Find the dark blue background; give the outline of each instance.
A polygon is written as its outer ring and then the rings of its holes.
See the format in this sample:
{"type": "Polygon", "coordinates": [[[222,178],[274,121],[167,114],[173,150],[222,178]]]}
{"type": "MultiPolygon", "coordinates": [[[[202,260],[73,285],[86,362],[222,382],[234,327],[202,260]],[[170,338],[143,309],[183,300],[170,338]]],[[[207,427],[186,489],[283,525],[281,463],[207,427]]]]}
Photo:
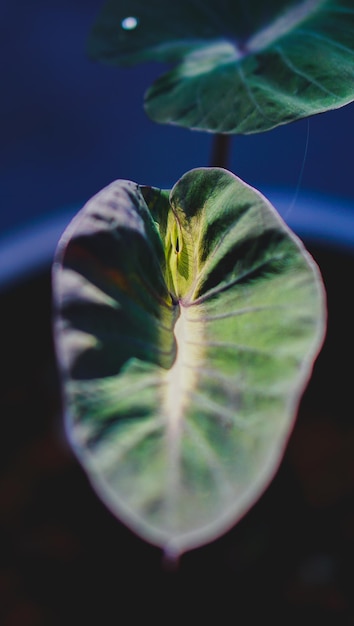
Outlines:
{"type": "MultiPolygon", "coordinates": [[[[35,223],[34,219],[71,206],[78,207],[101,188],[116,178],[127,178],[142,184],[169,187],[188,169],[209,164],[212,137],[208,134],[154,124],[143,112],[143,92],[163,68],[157,64],[142,65],[131,69],[108,67],[88,60],[85,53],[86,37],[103,2],[96,0],[4,0],[0,5],[1,88],[0,107],[0,235],[20,225],[35,223]]],[[[350,201],[354,199],[352,148],[353,143],[354,105],[324,114],[258,135],[233,138],[230,169],[261,190],[280,186],[295,191],[304,157],[307,134],[309,129],[309,141],[301,187],[305,191],[324,192],[350,201]]]]}

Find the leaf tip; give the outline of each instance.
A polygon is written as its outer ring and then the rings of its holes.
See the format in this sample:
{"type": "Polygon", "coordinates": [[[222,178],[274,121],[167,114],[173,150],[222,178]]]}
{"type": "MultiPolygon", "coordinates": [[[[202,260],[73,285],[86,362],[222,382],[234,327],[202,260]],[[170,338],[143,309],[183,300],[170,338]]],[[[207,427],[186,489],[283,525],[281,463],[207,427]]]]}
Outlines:
{"type": "Polygon", "coordinates": [[[165,546],[163,550],[162,565],[163,570],[170,573],[175,573],[179,568],[180,561],[181,557],[181,552],[176,545],[170,543],[165,546]]]}

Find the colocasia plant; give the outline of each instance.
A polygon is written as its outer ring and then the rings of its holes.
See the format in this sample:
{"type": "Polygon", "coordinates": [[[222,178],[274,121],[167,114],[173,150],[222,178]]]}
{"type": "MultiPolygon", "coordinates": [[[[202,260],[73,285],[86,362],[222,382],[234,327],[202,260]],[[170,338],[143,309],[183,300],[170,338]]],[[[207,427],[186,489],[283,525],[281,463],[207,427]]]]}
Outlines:
{"type": "MultiPolygon", "coordinates": [[[[61,375],[68,436],[96,491],[110,509],[139,535],[175,556],[217,537],[240,519],[266,488],[279,465],[296,416],[298,405],[324,337],[326,316],[325,295],[319,270],[299,239],[290,230],[264,196],[224,168],[212,167],[188,171],[170,191],[122,180],[114,181],[88,202],[70,224],[60,240],[53,268],[56,346],[61,375]]],[[[115,64],[129,64],[153,59],[171,62],[175,65],[145,93],[146,113],[159,123],[171,123],[220,135],[259,132],[354,101],[354,0],[268,0],[180,0],[167,4],[161,0],[108,0],[88,40],[91,57],[115,64]]]]}

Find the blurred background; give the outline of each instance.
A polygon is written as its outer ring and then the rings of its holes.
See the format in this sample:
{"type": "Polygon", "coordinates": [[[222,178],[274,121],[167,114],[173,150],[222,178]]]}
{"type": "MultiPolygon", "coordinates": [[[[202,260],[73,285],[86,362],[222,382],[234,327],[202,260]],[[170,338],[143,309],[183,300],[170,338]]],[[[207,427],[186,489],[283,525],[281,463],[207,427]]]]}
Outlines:
{"type": "Polygon", "coordinates": [[[132,624],[142,609],[147,620],[196,619],[198,624],[214,615],[218,623],[257,624],[260,613],[277,624],[354,624],[354,577],[351,569],[354,553],[354,439],[352,399],[353,304],[349,287],[353,282],[354,260],[353,105],[262,134],[233,138],[230,170],[268,194],[306,243],[321,268],[328,292],[329,326],[325,347],[319,358],[282,466],[268,491],[237,527],[215,542],[183,556],[178,571],[169,571],[158,549],[143,542],[112,517],[96,497],[67,446],[62,427],[61,404],[51,331],[50,265],[57,239],[74,213],[96,192],[118,177],[169,189],[186,170],[210,164],[212,136],[152,123],[143,112],[143,92],[164,68],[154,63],[123,70],[90,62],[85,55],[86,37],[103,2],[97,0],[2,0],[0,7],[1,90],[0,105],[0,338],[2,369],[0,396],[1,433],[0,446],[0,625],[25,626],[123,622],[132,624]]]}

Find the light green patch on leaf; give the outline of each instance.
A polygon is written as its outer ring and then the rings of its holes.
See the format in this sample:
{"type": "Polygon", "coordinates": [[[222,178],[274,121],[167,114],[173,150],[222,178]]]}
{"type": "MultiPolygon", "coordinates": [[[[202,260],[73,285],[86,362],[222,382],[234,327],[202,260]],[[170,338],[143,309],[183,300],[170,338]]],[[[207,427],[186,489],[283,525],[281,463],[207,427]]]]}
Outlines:
{"type": "Polygon", "coordinates": [[[298,119],[343,106],[354,100],[354,0],[274,0],[267,2],[256,0],[227,2],[223,0],[194,1],[184,0],[167,4],[161,0],[146,2],[142,0],[109,0],[104,7],[92,32],[89,42],[89,52],[93,58],[116,64],[126,64],[150,60],[171,61],[177,66],[159,78],[146,93],[145,106],[148,115],[157,122],[175,124],[190,128],[220,133],[253,133],[267,130],[298,119]],[[127,31],[121,25],[127,15],[138,17],[137,28],[127,31]]]}
{"type": "Polygon", "coordinates": [[[86,204],[65,232],[58,247],[53,274],[56,344],[63,379],[69,439],[98,493],[113,512],[142,537],[176,554],[216,538],[240,519],[265,489],[279,464],[296,415],[298,404],[323,338],[325,323],[324,291],[317,267],[303,246],[264,197],[225,169],[203,168],[186,173],[169,192],[124,181],[115,181],[86,204]]]}

